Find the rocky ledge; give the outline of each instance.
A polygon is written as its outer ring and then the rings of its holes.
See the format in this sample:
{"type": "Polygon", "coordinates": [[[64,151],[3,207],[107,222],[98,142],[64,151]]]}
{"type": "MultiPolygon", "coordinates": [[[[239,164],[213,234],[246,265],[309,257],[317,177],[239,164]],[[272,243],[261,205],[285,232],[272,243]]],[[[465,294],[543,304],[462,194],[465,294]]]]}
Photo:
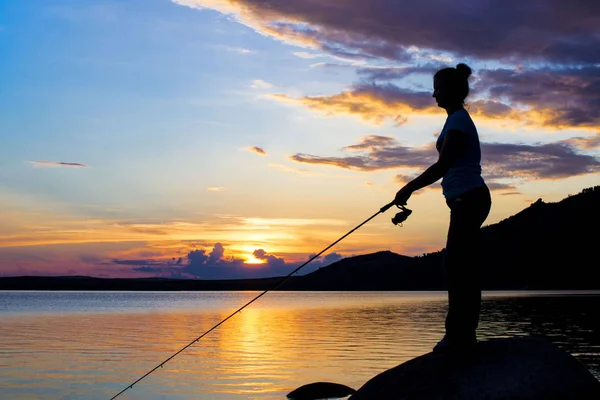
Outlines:
{"type": "MultiPolygon", "coordinates": [[[[518,338],[494,339],[480,342],[475,352],[468,354],[444,354],[428,353],[383,372],[367,382],[350,396],[349,400],[557,400],[600,400],[600,382],[581,364],[571,355],[550,342],[539,338],[522,337],[518,338]]],[[[309,396],[295,398],[304,400],[332,398],[332,383],[323,384],[323,391],[319,391],[319,383],[304,386],[291,393],[301,393],[309,396]],[[300,389],[311,388],[310,395],[300,389]]]]}

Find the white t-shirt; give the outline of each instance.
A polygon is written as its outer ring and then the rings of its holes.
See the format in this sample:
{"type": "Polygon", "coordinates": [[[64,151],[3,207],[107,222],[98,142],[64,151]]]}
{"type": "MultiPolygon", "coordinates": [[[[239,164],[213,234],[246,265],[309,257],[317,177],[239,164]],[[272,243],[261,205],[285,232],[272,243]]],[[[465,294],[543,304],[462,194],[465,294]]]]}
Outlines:
{"type": "Polygon", "coordinates": [[[454,198],[469,190],[486,185],[481,175],[482,169],[480,164],[481,160],[481,155],[480,144],[477,130],[470,116],[466,110],[462,109],[451,114],[447,119],[436,143],[437,150],[440,151],[446,134],[451,129],[459,130],[465,133],[466,139],[466,147],[458,155],[454,163],[442,179],[442,187],[444,196],[448,199],[454,198]]]}

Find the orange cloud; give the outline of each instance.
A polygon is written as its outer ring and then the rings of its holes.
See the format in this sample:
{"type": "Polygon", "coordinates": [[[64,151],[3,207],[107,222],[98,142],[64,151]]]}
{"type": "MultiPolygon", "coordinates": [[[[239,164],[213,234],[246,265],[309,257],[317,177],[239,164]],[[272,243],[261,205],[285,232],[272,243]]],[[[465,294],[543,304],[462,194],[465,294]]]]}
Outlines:
{"type": "Polygon", "coordinates": [[[583,149],[594,149],[600,147],[600,135],[589,137],[582,138],[584,137],[577,137],[568,139],[563,142],[570,144],[575,147],[583,149]]]}
{"type": "Polygon", "coordinates": [[[328,96],[307,96],[300,98],[295,98],[282,94],[273,94],[268,96],[276,100],[292,104],[296,104],[305,106],[312,110],[320,112],[323,116],[328,117],[339,115],[351,115],[360,117],[363,121],[377,125],[383,124],[387,120],[391,120],[396,127],[407,123],[407,116],[405,115],[418,111],[424,114],[439,114],[439,109],[433,105],[427,105],[415,106],[399,98],[391,98],[378,95],[378,93],[367,90],[349,90],[339,94],[328,96]]]}
{"type": "Polygon", "coordinates": [[[260,147],[256,146],[253,146],[245,148],[245,150],[256,153],[257,154],[265,156],[267,155],[264,149],[260,147]]]}
{"type": "MultiPolygon", "coordinates": [[[[259,33],[265,36],[270,36],[287,43],[316,49],[320,48],[319,41],[304,34],[296,31],[291,27],[287,28],[282,25],[275,27],[271,25],[271,21],[278,20],[292,22],[293,17],[289,17],[274,10],[269,11],[268,7],[264,9],[262,5],[253,5],[239,1],[233,0],[171,0],[175,3],[194,8],[215,10],[221,13],[234,16],[238,22],[249,27],[259,33]]],[[[293,22],[301,22],[297,20],[293,22]]]]}
{"type": "Polygon", "coordinates": [[[20,214],[18,220],[9,219],[5,229],[0,234],[0,248],[11,248],[33,246],[96,243],[140,242],[153,243],[152,247],[169,256],[182,247],[182,243],[191,248],[197,245],[219,241],[228,245],[234,254],[238,254],[238,250],[247,255],[247,246],[266,247],[286,252],[313,251],[325,242],[317,238],[328,235],[335,236],[332,231],[338,232],[339,227],[345,225],[345,221],[313,219],[281,219],[247,218],[234,216],[214,217],[210,220],[202,222],[166,221],[131,221],[100,219],[77,219],[70,217],[63,219],[59,217],[20,214]],[[173,245],[174,241],[180,244],[173,245]]]}
{"type": "MultiPolygon", "coordinates": [[[[319,113],[325,117],[345,115],[358,117],[365,122],[377,125],[381,125],[389,121],[395,126],[402,126],[409,120],[409,115],[436,116],[440,115],[441,110],[436,106],[429,92],[415,92],[389,84],[383,85],[369,84],[354,87],[341,93],[328,96],[308,96],[296,98],[283,94],[273,94],[266,96],[280,102],[304,106],[319,113]]],[[[499,101],[480,99],[467,102],[466,108],[472,116],[477,118],[482,122],[505,125],[550,128],[554,130],[568,129],[574,127],[567,118],[563,118],[564,112],[549,108],[536,108],[532,106],[512,107],[499,101]]],[[[574,126],[592,132],[600,132],[600,126],[574,126]]],[[[598,139],[587,139],[589,147],[598,146],[598,139]]]]}

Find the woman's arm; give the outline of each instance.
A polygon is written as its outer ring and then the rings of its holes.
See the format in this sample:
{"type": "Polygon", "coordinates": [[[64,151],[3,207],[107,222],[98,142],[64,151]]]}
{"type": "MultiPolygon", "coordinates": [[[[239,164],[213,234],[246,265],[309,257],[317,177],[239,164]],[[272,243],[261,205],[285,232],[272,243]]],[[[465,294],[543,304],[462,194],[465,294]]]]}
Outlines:
{"type": "Polygon", "coordinates": [[[459,130],[451,129],[445,135],[437,162],[432,165],[420,175],[405,185],[396,195],[395,204],[404,205],[412,193],[435,182],[444,176],[454,163],[457,155],[463,148],[465,141],[465,133],[459,130]]]}

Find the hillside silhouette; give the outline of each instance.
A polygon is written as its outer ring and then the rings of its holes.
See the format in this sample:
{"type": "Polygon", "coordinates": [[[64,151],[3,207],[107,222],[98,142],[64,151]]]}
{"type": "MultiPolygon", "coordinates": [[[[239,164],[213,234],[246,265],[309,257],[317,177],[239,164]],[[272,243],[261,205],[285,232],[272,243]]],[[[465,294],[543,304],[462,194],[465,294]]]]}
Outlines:
{"type": "MultiPolygon", "coordinates": [[[[497,223],[482,227],[483,251],[482,277],[484,290],[521,289],[600,289],[600,282],[596,277],[599,264],[600,186],[595,186],[555,203],[545,203],[541,198],[520,212],[497,223]]],[[[442,268],[443,249],[437,252],[414,257],[405,256],[386,251],[346,258],[304,276],[293,276],[279,290],[445,290],[442,268]]],[[[229,280],[182,280],[155,278],[147,279],[107,279],[83,277],[0,277],[0,290],[265,290],[274,286],[281,278],[229,280]]]]}
{"type": "MultiPolygon", "coordinates": [[[[600,265],[599,258],[600,186],[595,186],[555,203],[546,203],[539,199],[524,210],[495,224],[482,227],[483,256],[482,279],[484,289],[600,289],[600,281],[595,277],[600,265]]],[[[290,284],[290,288],[311,288],[318,290],[445,290],[442,267],[443,250],[417,257],[406,257],[387,251],[344,259],[298,279],[290,284]]]]}

